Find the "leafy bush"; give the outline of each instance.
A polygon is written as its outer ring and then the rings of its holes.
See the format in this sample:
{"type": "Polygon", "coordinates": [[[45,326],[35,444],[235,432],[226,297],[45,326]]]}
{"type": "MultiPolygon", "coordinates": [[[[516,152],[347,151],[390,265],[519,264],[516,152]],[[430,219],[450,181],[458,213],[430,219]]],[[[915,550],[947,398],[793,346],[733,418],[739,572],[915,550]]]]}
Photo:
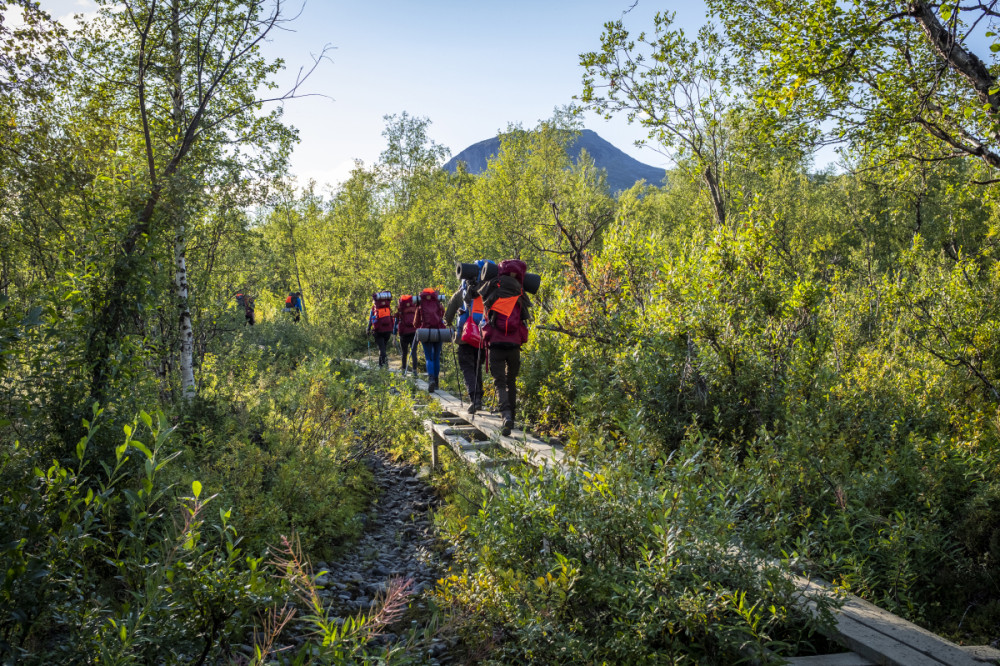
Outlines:
{"type": "Polygon", "coordinates": [[[100,426],[102,411],[95,409],[93,421],[85,423],[87,435],[78,443],[74,467],[46,463],[17,444],[0,448],[0,475],[7,490],[0,502],[0,570],[7,572],[0,593],[0,656],[4,663],[73,663],[140,664],[164,661],[168,663],[204,663],[226,654],[229,641],[247,635],[256,613],[273,602],[276,589],[261,565],[264,559],[245,552],[226,508],[215,513],[208,507],[214,497],[202,498],[202,484],[193,482],[190,495],[163,480],[163,471],[179,454],[161,415],[157,420],[145,414],[125,430],[125,437],[109,462],[95,457],[88,448],[100,426]],[[137,438],[143,431],[149,435],[148,445],[137,438]]]}
{"type": "Polygon", "coordinates": [[[437,592],[438,601],[447,608],[476,658],[488,663],[587,664],[614,663],[734,663],[749,656],[766,657],[765,649],[784,655],[810,632],[810,625],[794,609],[792,584],[776,570],[736,549],[735,510],[722,483],[701,484],[703,462],[695,444],[672,461],[651,459],[639,451],[615,452],[589,470],[577,467],[566,473],[537,472],[506,489],[467,520],[453,519],[445,525],[459,549],[454,573],[442,581],[437,592]]]}

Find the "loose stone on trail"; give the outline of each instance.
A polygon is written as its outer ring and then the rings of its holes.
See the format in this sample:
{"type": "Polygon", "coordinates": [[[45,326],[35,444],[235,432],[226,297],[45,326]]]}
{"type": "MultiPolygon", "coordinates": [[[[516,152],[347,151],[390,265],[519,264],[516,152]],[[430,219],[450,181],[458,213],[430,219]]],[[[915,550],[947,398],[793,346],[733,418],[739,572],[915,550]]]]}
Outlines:
{"type": "MultiPolygon", "coordinates": [[[[409,601],[409,610],[399,626],[420,628],[427,619],[423,596],[445,572],[449,558],[448,551],[436,540],[429,511],[438,502],[434,491],[417,476],[422,470],[394,461],[379,452],[370,457],[369,463],[380,492],[374,503],[375,516],[368,522],[365,532],[356,544],[337,561],[317,563],[316,571],[328,571],[321,577],[332,594],[323,598],[331,615],[345,616],[368,612],[375,599],[385,591],[388,580],[395,577],[413,579],[413,594],[409,601]]],[[[417,646],[420,663],[445,664],[451,661],[444,653],[443,641],[434,639],[430,644],[417,646]]],[[[374,644],[385,645],[407,640],[407,634],[395,626],[387,628],[374,644]]]]}

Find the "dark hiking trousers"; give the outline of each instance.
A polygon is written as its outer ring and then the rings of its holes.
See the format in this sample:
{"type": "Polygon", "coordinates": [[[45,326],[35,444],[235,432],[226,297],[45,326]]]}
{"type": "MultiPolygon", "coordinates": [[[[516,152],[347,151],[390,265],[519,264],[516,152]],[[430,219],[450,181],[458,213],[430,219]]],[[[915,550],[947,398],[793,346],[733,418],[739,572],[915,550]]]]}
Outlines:
{"type": "Polygon", "coordinates": [[[483,374],[485,370],[486,350],[481,350],[469,344],[459,344],[457,351],[458,361],[470,399],[471,403],[478,406],[482,405],[483,390],[482,386],[483,374]]]}
{"type": "Polygon", "coordinates": [[[374,334],[374,338],[379,350],[379,367],[388,367],[387,347],[392,334],[391,332],[386,332],[382,333],[376,332],[374,334]]]}
{"type": "Polygon", "coordinates": [[[516,380],[521,365],[520,354],[520,345],[510,348],[504,348],[490,347],[489,352],[489,366],[490,372],[495,382],[501,415],[512,420],[516,419],[516,403],[517,399],[516,380]]]}
{"type": "Polygon", "coordinates": [[[413,368],[415,371],[417,367],[417,345],[414,343],[415,333],[410,333],[408,334],[400,334],[399,339],[401,347],[402,359],[402,371],[405,373],[407,369],[409,352],[412,344],[413,368]]]}

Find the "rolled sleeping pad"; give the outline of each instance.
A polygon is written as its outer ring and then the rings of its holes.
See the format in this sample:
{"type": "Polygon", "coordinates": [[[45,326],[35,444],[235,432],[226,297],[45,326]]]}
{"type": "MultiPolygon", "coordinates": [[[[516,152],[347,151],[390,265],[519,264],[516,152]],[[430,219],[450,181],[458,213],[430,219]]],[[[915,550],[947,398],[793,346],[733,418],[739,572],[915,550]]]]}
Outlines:
{"type": "Polygon", "coordinates": [[[377,292],[373,293],[373,300],[391,300],[392,296],[391,292],[387,290],[377,292]]]}
{"type": "MultiPolygon", "coordinates": [[[[541,279],[540,275],[532,273],[526,273],[523,285],[525,291],[530,294],[536,294],[540,287],[541,279]]],[[[485,263],[480,274],[480,280],[483,282],[495,278],[498,273],[498,266],[495,264],[485,263]]]]}
{"type": "Polygon", "coordinates": [[[475,263],[464,263],[458,262],[456,265],[456,274],[459,280],[465,280],[474,281],[478,280],[480,269],[475,263]]]}
{"type": "Polygon", "coordinates": [[[524,278],[523,287],[526,292],[533,295],[536,294],[540,287],[541,279],[540,275],[532,273],[526,273],[524,278]]]}
{"type": "Polygon", "coordinates": [[[484,282],[494,278],[498,275],[498,265],[491,262],[485,262],[479,275],[480,282],[484,282]]]}
{"type": "Polygon", "coordinates": [[[445,302],[448,300],[448,296],[442,293],[438,293],[438,298],[439,302],[445,302]]]}
{"type": "Polygon", "coordinates": [[[416,330],[416,339],[420,342],[450,342],[453,338],[453,330],[450,328],[430,329],[426,328],[421,328],[416,330]]]}

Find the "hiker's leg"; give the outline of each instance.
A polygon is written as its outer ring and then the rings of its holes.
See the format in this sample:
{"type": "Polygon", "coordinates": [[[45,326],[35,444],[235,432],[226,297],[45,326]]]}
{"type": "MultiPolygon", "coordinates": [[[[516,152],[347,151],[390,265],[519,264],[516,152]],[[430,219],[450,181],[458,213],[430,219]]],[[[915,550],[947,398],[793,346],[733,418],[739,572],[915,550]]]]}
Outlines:
{"type": "Polygon", "coordinates": [[[499,405],[497,406],[502,416],[506,416],[510,409],[506,377],[506,359],[505,354],[506,350],[494,348],[489,349],[489,369],[494,381],[499,405]]]}
{"type": "MultiPolygon", "coordinates": [[[[410,333],[411,334],[403,334],[399,336],[400,341],[402,358],[401,360],[402,368],[402,372],[405,373],[407,369],[408,360],[411,344],[413,347],[413,353],[416,354],[416,346],[414,343],[414,334],[410,333]]],[[[413,368],[415,369],[415,360],[413,368]]]]}
{"type": "Polygon", "coordinates": [[[521,365],[520,346],[511,350],[507,358],[507,385],[509,396],[510,411],[512,420],[516,419],[517,405],[517,378],[521,365]]]}
{"type": "Polygon", "coordinates": [[[471,403],[476,404],[481,403],[481,377],[478,376],[477,358],[479,350],[471,345],[465,344],[459,344],[457,350],[458,362],[471,403]]]}

